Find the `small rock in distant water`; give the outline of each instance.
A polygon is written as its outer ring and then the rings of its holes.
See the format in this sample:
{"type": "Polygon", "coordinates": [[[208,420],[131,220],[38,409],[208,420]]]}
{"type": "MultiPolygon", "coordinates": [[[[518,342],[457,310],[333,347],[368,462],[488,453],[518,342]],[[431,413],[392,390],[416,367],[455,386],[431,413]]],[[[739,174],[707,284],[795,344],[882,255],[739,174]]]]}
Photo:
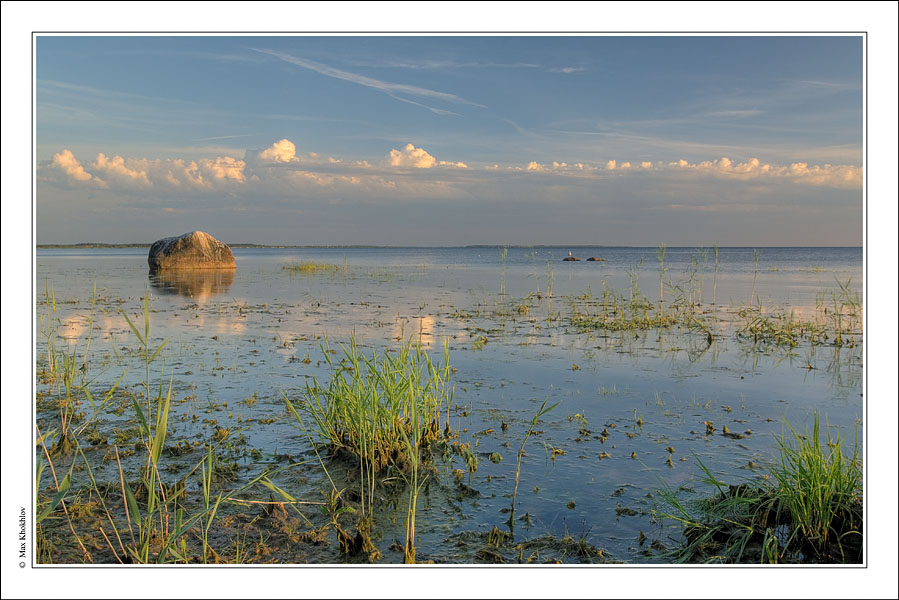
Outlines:
{"type": "Polygon", "coordinates": [[[580,259],[576,257],[570,256],[563,258],[563,261],[580,261],[580,259]]]}
{"type": "Polygon", "coordinates": [[[605,258],[595,257],[591,257],[587,259],[586,260],[590,262],[599,261],[606,261],[606,259],[605,258]]]}
{"type": "Polygon", "coordinates": [[[236,263],[231,249],[225,244],[207,233],[200,231],[195,231],[178,236],[160,239],[153,244],[149,250],[148,261],[151,272],[156,272],[173,269],[236,269],[236,263]]]}

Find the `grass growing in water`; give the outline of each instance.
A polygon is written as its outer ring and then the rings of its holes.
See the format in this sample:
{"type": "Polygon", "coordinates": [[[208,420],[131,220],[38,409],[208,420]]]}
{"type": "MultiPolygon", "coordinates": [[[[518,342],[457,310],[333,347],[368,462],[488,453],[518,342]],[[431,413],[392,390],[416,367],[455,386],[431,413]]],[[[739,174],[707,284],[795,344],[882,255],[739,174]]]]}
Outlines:
{"type": "Polygon", "coordinates": [[[511,531],[514,532],[514,513],[515,505],[519,483],[521,466],[521,460],[524,454],[524,449],[528,439],[532,434],[540,418],[558,406],[558,402],[547,408],[546,405],[548,400],[544,400],[531,422],[517,455],[517,461],[515,478],[515,482],[513,490],[510,516],[508,522],[511,531]]]}
{"type": "Polygon", "coordinates": [[[826,440],[822,442],[818,415],[815,414],[811,431],[803,434],[791,429],[777,440],[780,453],[779,460],[770,468],[773,478],[760,483],[752,482],[729,485],[717,479],[700,460],[699,465],[703,472],[702,482],[716,489],[714,497],[684,503],[670,487],[658,492],[666,506],[658,515],[682,525],[682,537],[674,555],[679,562],[779,563],[783,562],[858,563],[862,561],[862,467],[857,440],[849,457],[843,452],[843,438],[825,425],[826,440]]]}
{"type": "Polygon", "coordinates": [[[324,388],[314,379],[307,387],[298,411],[287,398],[288,407],[302,426],[301,413],[310,416],[320,442],[328,446],[332,453],[347,453],[358,461],[360,477],[361,514],[360,531],[370,529],[376,480],[380,473],[389,467],[396,468],[409,489],[404,551],[404,562],[415,563],[415,520],[419,493],[427,478],[421,476],[423,461],[427,460],[432,443],[449,439],[453,435],[449,420],[454,388],[450,382],[449,347],[445,341],[443,364],[435,364],[419,344],[405,340],[398,352],[372,353],[371,357],[363,356],[353,337],[347,345],[342,345],[343,357],[336,365],[327,342],[321,351],[332,372],[330,383],[324,388]]]}
{"type": "Polygon", "coordinates": [[[666,251],[666,247],[663,243],[657,251],[658,258],[660,263],[659,272],[659,302],[660,308],[663,304],[664,298],[663,283],[665,268],[664,263],[664,259],[666,251]]]}
{"type": "Polygon", "coordinates": [[[348,272],[348,267],[345,262],[342,266],[328,263],[320,263],[312,261],[301,261],[297,263],[291,263],[283,266],[283,269],[294,275],[312,275],[322,273],[329,273],[348,272]]]}
{"type": "Polygon", "coordinates": [[[501,284],[500,295],[505,298],[505,287],[506,265],[508,250],[505,246],[501,250],[501,261],[502,265],[501,270],[501,284]]]}
{"type": "Polygon", "coordinates": [[[715,260],[715,265],[713,285],[713,304],[716,304],[717,288],[717,278],[720,265],[719,258],[719,249],[716,243],[713,248],[715,260]]]}
{"type": "MultiPolygon", "coordinates": [[[[308,384],[299,411],[310,416],[319,439],[335,452],[345,451],[358,458],[362,482],[367,482],[368,502],[370,507],[375,474],[392,464],[406,472],[415,465],[408,453],[411,444],[412,451],[419,453],[433,441],[444,439],[451,434],[449,419],[454,390],[449,380],[451,370],[448,344],[444,343],[444,364],[435,364],[421,346],[406,341],[397,353],[384,352],[367,357],[361,354],[353,338],[348,345],[341,345],[345,356],[336,365],[328,347],[323,348],[324,359],[332,370],[331,382],[325,388],[314,379],[312,385],[308,384]]],[[[367,492],[363,488],[363,500],[367,492]]]]}
{"type": "Polygon", "coordinates": [[[621,331],[672,327],[687,320],[679,305],[672,303],[669,307],[663,308],[655,305],[639,292],[639,289],[632,285],[630,298],[626,298],[611,288],[605,288],[601,298],[585,295],[569,298],[571,324],[580,329],[586,330],[621,331]]]}
{"type": "Polygon", "coordinates": [[[410,413],[410,436],[403,427],[400,430],[408,459],[410,475],[402,475],[409,488],[409,505],[406,522],[406,536],[404,548],[404,563],[409,564],[414,564],[416,555],[415,540],[415,522],[418,497],[425,480],[419,480],[419,473],[421,464],[420,445],[422,440],[420,436],[421,430],[421,425],[417,402],[412,402],[409,407],[410,413]]]}
{"type": "MultiPolygon", "coordinates": [[[[94,562],[94,553],[102,553],[101,562],[136,563],[206,562],[209,555],[216,556],[209,544],[209,535],[222,503],[234,500],[235,495],[263,480],[266,474],[253,478],[237,490],[212,492],[216,460],[214,447],[209,443],[207,455],[177,483],[167,484],[162,477],[169,469],[164,460],[170,426],[172,402],[172,377],[166,386],[160,370],[158,388],[150,381],[151,367],[165,345],[165,341],[151,349],[149,294],[144,300],[144,326],[140,330],[125,313],[121,313],[140,342],[140,353],[146,378],[141,384],[147,398],[143,407],[136,394],[129,397],[138,425],[140,440],[120,454],[118,445],[114,443],[108,454],[115,459],[114,481],[96,481],[95,470],[79,438],[86,426],[65,429],[70,418],[60,413],[61,428],[42,433],[36,423],[37,443],[43,453],[39,460],[36,473],[37,517],[36,555],[41,562],[54,562],[56,556],[66,557],[65,550],[60,554],[46,535],[57,515],[56,510],[61,508],[74,541],[81,550],[83,561],[94,562]],[[202,476],[203,505],[186,504],[190,477],[198,473],[202,476]],[[65,476],[59,481],[53,461],[61,462],[70,453],[74,453],[65,476]],[[66,452],[48,450],[46,442],[53,437],[68,439],[66,452]],[[122,458],[138,453],[136,474],[122,466],[122,458]],[[41,480],[44,469],[50,469],[54,485],[42,493],[41,480]],[[195,553],[194,537],[199,538],[203,548],[195,553]],[[97,531],[104,541],[98,542],[97,531]]],[[[124,373],[99,405],[94,400],[84,380],[76,386],[94,408],[94,414],[87,422],[94,421],[100,409],[110,402],[124,373]]],[[[74,387],[64,381],[66,402],[72,400],[74,387]]],[[[62,545],[72,546],[62,539],[62,545]]]]}
{"type": "Polygon", "coordinates": [[[760,305],[750,305],[741,309],[737,313],[743,321],[737,332],[738,338],[752,341],[753,343],[792,347],[798,345],[801,340],[805,340],[812,344],[830,343],[838,347],[844,346],[854,347],[857,343],[857,338],[862,332],[862,309],[860,299],[850,286],[851,280],[844,283],[837,280],[838,290],[829,290],[819,295],[817,301],[817,309],[813,317],[804,319],[796,316],[792,311],[788,314],[778,310],[764,310],[760,305]]]}
{"type": "Polygon", "coordinates": [[[780,461],[772,470],[778,484],[777,497],[790,516],[794,531],[818,559],[836,559],[844,563],[848,557],[843,545],[854,537],[861,538],[863,472],[856,439],[851,456],[846,456],[842,450],[843,439],[838,432],[832,436],[830,426],[825,426],[826,445],[821,445],[819,417],[815,414],[811,433],[803,435],[790,428],[790,436],[779,439],[780,461]]]}

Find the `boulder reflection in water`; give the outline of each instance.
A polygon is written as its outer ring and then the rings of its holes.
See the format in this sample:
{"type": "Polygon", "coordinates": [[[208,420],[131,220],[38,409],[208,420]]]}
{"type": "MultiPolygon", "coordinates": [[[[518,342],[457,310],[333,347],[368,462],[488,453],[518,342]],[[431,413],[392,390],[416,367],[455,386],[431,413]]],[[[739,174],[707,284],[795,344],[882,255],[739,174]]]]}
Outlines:
{"type": "Polygon", "coordinates": [[[151,286],[162,293],[179,295],[192,298],[198,302],[202,302],[216,295],[229,292],[234,280],[235,271],[218,269],[202,270],[196,270],[168,271],[162,271],[148,275],[151,286]]]}

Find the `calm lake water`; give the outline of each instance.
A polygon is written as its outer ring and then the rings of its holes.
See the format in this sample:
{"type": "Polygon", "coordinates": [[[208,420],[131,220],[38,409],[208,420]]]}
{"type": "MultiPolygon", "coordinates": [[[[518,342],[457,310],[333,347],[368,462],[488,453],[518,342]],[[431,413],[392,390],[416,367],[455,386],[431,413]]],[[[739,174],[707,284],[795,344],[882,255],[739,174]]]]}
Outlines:
{"type": "MultiPolygon", "coordinates": [[[[864,406],[862,331],[852,332],[855,344],[800,343],[794,347],[757,343],[737,335],[745,321],[738,312],[749,305],[802,318],[821,317],[843,286],[861,297],[863,249],[857,248],[728,248],[668,248],[664,256],[664,301],[690,297],[714,337],[685,328],[620,332],[583,330],[570,322],[573,308],[614,289],[625,298],[640,292],[654,303],[659,299],[660,262],[657,248],[549,247],[521,248],[469,247],[464,248],[369,248],[235,249],[236,273],[157,278],[147,275],[146,249],[39,249],[36,256],[37,369],[46,359],[49,324],[55,324],[55,347],[86,356],[90,391],[99,398],[125,373],[120,389],[140,391],[145,373],[137,341],[122,313],[143,327],[143,297],[150,292],[152,347],[169,340],[150,370],[154,384],[171,379],[176,400],[168,439],[174,447],[209,440],[220,428],[230,433],[222,450],[235,464],[234,486],[287,459],[298,466],[281,472],[275,482],[298,499],[320,500],[325,478],[307,439],[285,407],[284,397],[300,398],[313,377],[326,384],[330,376],[321,348],[326,339],[335,349],[353,336],[366,354],[400,346],[399,339],[413,337],[441,361],[444,340],[448,341],[455,388],[453,424],[481,458],[477,471],[466,478],[463,494],[448,472],[462,463],[443,465],[421,498],[418,515],[419,559],[474,563],[480,535],[508,520],[518,449],[541,402],[560,403],[542,420],[525,448],[515,514],[530,517],[515,527],[516,540],[580,535],[618,561],[643,562],[664,560],[648,541],[671,545],[676,529],[661,528],[652,514],[660,487],[680,488],[689,497],[710,492],[697,483],[699,458],[720,478],[731,483],[765,475],[787,422],[798,430],[808,427],[815,411],[852,442],[861,429],[864,406]],[[340,268],[303,276],[283,269],[302,260],[329,263],[340,268]],[[744,434],[741,439],[706,434],[704,421],[744,434]],[[48,286],[56,297],[56,312],[45,302],[48,286]],[[569,251],[582,261],[563,262],[569,251]]],[[[379,516],[376,540],[387,563],[403,560],[389,545],[403,538],[403,503],[379,516]]],[[[132,411],[109,410],[97,416],[96,446],[126,438],[136,425],[132,411]]],[[[171,477],[176,480],[202,457],[201,451],[172,460],[171,477]]],[[[280,555],[284,562],[341,560],[337,552],[309,555],[280,555]]],[[[115,461],[102,461],[99,449],[95,477],[116,482],[115,461]]],[[[38,406],[38,424],[51,429],[57,412],[38,406]]]]}

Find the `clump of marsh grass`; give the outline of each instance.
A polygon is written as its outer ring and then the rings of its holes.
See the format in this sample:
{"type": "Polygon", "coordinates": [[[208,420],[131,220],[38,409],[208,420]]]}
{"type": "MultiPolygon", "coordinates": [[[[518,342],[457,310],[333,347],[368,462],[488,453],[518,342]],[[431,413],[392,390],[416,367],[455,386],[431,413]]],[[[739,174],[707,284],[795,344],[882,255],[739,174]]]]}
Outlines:
{"type": "Polygon", "coordinates": [[[602,297],[594,297],[590,292],[569,298],[571,324],[582,330],[598,330],[608,332],[639,331],[680,327],[703,335],[711,347],[714,337],[708,316],[700,311],[702,288],[701,273],[707,258],[707,250],[698,249],[698,256],[693,256],[687,273],[687,280],[679,282],[667,282],[670,289],[669,300],[665,300],[665,273],[668,269],[665,264],[666,248],[663,244],[657,251],[659,263],[659,297],[657,302],[651,301],[638,286],[642,260],[628,268],[629,288],[626,294],[618,292],[603,281],[602,297]]]}
{"type": "Polygon", "coordinates": [[[816,344],[821,341],[824,331],[820,324],[812,321],[804,321],[796,317],[794,313],[774,312],[764,312],[760,306],[749,306],[738,310],[738,315],[743,319],[743,323],[736,333],[738,338],[744,340],[750,340],[755,344],[796,347],[803,338],[816,344]]]}
{"type": "Polygon", "coordinates": [[[331,380],[325,388],[316,380],[307,385],[303,399],[296,406],[286,398],[289,409],[304,429],[302,414],[308,416],[314,424],[313,430],[319,442],[327,446],[334,455],[346,454],[359,462],[361,518],[358,530],[369,534],[373,516],[372,508],[377,479],[389,468],[397,471],[409,489],[404,550],[404,563],[416,562],[415,525],[418,497],[428,477],[422,474],[424,463],[431,457],[433,444],[447,441],[454,435],[449,420],[455,387],[450,383],[449,346],[445,341],[443,363],[435,363],[419,344],[404,340],[398,352],[373,352],[369,358],[359,350],[354,337],[347,345],[341,344],[344,356],[336,363],[327,341],[321,350],[331,371],[331,380]]]}
{"type": "Polygon", "coordinates": [[[819,419],[815,413],[811,432],[801,434],[790,428],[790,435],[778,439],[781,460],[771,469],[778,485],[777,496],[789,516],[794,532],[817,559],[846,561],[850,558],[847,542],[860,541],[862,520],[862,493],[863,477],[861,459],[858,455],[858,442],[854,444],[851,457],[842,452],[843,439],[838,433],[832,434],[831,427],[825,425],[826,443],[821,443],[819,419]]]}
{"type": "Polygon", "coordinates": [[[569,298],[570,321],[573,326],[583,330],[622,331],[644,330],[658,328],[670,328],[684,321],[684,317],[679,314],[680,310],[679,305],[673,304],[668,307],[653,304],[641,293],[636,285],[632,284],[629,298],[624,297],[612,288],[605,287],[601,299],[588,294],[569,298]]]}
{"type": "Polygon", "coordinates": [[[849,279],[844,283],[837,280],[838,290],[828,290],[818,295],[816,311],[814,317],[804,319],[796,316],[793,312],[787,313],[781,310],[766,310],[759,304],[746,306],[740,309],[737,314],[743,321],[736,333],[739,339],[751,341],[755,344],[795,347],[803,340],[814,345],[829,343],[838,347],[846,346],[853,347],[857,344],[857,336],[862,335],[862,307],[858,294],[851,289],[849,279]]]}
{"type": "Polygon", "coordinates": [[[298,262],[290,263],[283,266],[283,269],[292,275],[312,275],[326,273],[336,274],[340,272],[347,273],[349,269],[345,261],[343,265],[339,265],[328,263],[322,263],[306,260],[298,262]]]}
{"type": "Polygon", "coordinates": [[[862,561],[862,469],[857,440],[850,455],[844,454],[842,437],[826,425],[823,440],[819,419],[815,413],[811,431],[801,434],[788,426],[789,432],[777,438],[780,457],[771,468],[771,476],[761,482],[749,481],[731,486],[715,477],[703,463],[697,459],[703,474],[700,482],[715,489],[714,496],[684,502],[673,489],[666,488],[657,492],[665,506],[656,515],[679,524],[683,531],[678,546],[672,553],[677,562],[775,563],[857,563],[862,561]]]}
{"type": "Polygon", "coordinates": [[[859,295],[851,287],[851,278],[844,283],[836,279],[838,290],[830,290],[822,295],[818,301],[819,311],[823,313],[829,329],[833,334],[833,342],[834,346],[855,345],[855,340],[851,337],[843,337],[855,333],[861,334],[862,330],[862,304],[859,295]],[[826,302],[827,297],[831,298],[828,306],[826,302]]]}
{"type": "Polygon", "coordinates": [[[343,357],[336,363],[327,344],[322,349],[324,358],[331,370],[331,381],[324,387],[315,379],[307,386],[302,400],[295,409],[288,398],[288,403],[298,420],[301,412],[310,417],[319,440],[336,453],[346,452],[358,459],[363,484],[363,499],[367,496],[370,504],[375,474],[392,465],[407,473],[417,464],[410,451],[420,455],[434,442],[448,439],[452,434],[449,418],[455,389],[450,382],[449,347],[444,343],[444,364],[435,363],[419,344],[414,344],[411,340],[404,342],[398,352],[373,353],[369,358],[360,351],[354,338],[346,345],[341,345],[343,357]]]}

